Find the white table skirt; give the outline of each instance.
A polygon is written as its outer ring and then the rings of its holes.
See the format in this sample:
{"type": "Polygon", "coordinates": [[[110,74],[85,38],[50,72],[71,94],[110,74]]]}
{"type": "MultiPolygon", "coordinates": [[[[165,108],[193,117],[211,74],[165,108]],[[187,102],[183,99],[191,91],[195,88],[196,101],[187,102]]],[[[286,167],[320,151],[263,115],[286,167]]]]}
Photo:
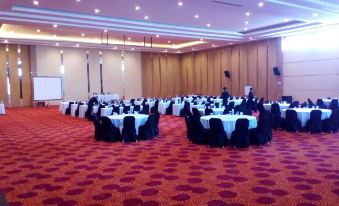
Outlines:
{"type": "MultiPolygon", "coordinates": [[[[225,108],[212,108],[214,116],[215,115],[222,115],[225,108]]],[[[198,109],[198,110],[201,115],[205,115],[205,108],[200,108],[202,109],[198,109]]]]}
{"type": "Polygon", "coordinates": [[[134,116],[135,118],[135,125],[136,133],[138,134],[139,127],[145,125],[146,122],[148,118],[148,115],[140,114],[130,114],[126,115],[124,114],[122,115],[114,115],[108,116],[109,120],[110,118],[112,122],[115,127],[119,128],[120,132],[122,132],[123,126],[123,121],[124,117],[129,116],[134,116]]]}
{"type": "Polygon", "coordinates": [[[129,105],[131,100],[123,100],[123,102],[125,105],[129,105]]]}
{"type": "Polygon", "coordinates": [[[324,103],[324,104],[328,109],[331,103],[332,99],[322,99],[324,103]]]}
{"type": "Polygon", "coordinates": [[[213,102],[216,103],[223,103],[223,99],[217,98],[218,99],[213,99],[213,102]]]}
{"type": "Polygon", "coordinates": [[[5,113],[5,105],[4,104],[0,104],[0,115],[4,115],[5,113]]]}
{"type": "MultiPolygon", "coordinates": [[[[300,120],[303,127],[306,125],[307,120],[311,119],[310,118],[310,114],[312,110],[321,110],[322,112],[322,114],[321,119],[323,120],[330,117],[332,111],[328,109],[322,109],[304,108],[292,108],[297,112],[297,116],[299,120],[300,120]]],[[[283,118],[286,118],[286,110],[283,110],[281,114],[283,118]]]]}
{"type": "Polygon", "coordinates": [[[235,99],[231,100],[228,100],[228,105],[230,102],[234,102],[235,107],[236,106],[241,104],[243,100],[241,99],[235,99]]]}
{"type": "Polygon", "coordinates": [[[249,129],[252,129],[257,127],[257,122],[256,117],[252,116],[242,115],[210,115],[208,116],[204,116],[200,118],[200,120],[202,124],[205,129],[209,129],[210,128],[209,124],[209,120],[212,118],[216,118],[221,119],[225,131],[227,135],[228,139],[231,139],[231,135],[234,130],[235,130],[236,120],[241,118],[245,118],[249,120],[249,129]]]}
{"type": "MultiPolygon", "coordinates": [[[[285,109],[288,109],[290,105],[291,104],[287,104],[281,103],[283,104],[279,104],[280,110],[281,111],[285,109]]],[[[264,107],[266,111],[271,111],[271,105],[273,104],[270,104],[266,103],[268,104],[263,104],[264,107]]]]}
{"type": "Polygon", "coordinates": [[[165,101],[167,102],[161,101],[159,103],[158,110],[160,113],[161,114],[166,114],[166,109],[169,107],[170,101],[165,101]]]}
{"type": "Polygon", "coordinates": [[[108,94],[106,95],[95,95],[93,96],[97,97],[98,101],[101,102],[107,102],[115,100],[119,100],[119,95],[117,94],[108,94]]]}
{"type": "Polygon", "coordinates": [[[78,107],[78,104],[72,104],[71,107],[71,116],[75,117],[76,116],[75,113],[78,107]]]}
{"type": "MultiPolygon", "coordinates": [[[[104,107],[106,108],[101,108],[101,117],[106,116],[110,116],[112,114],[113,108],[114,107],[104,107]]],[[[134,106],[130,106],[130,113],[133,114],[134,112],[134,106]]],[[[124,107],[119,107],[119,114],[122,114],[123,112],[124,107]]],[[[140,110],[142,110],[142,108],[144,107],[140,106],[140,110]]]]}
{"type": "Polygon", "coordinates": [[[88,108],[88,105],[80,105],[79,108],[79,118],[85,118],[85,114],[88,108]]]}
{"type": "Polygon", "coordinates": [[[186,101],[190,102],[194,99],[191,97],[187,97],[189,98],[185,97],[184,98],[183,100],[186,101]]]}
{"type": "Polygon", "coordinates": [[[173,111],[172,112],[173,116],[180,116],[180,112],[184,105],[184,103],[179,103],[181,104],[173,104],[172,107],[173,111]]]}
{"type": "Polygon", "coordinates": [[[69,102],[60,102],[59,111],[63,113],[61,114],[65,114],[65,113],[69,106],[69,102]]]}

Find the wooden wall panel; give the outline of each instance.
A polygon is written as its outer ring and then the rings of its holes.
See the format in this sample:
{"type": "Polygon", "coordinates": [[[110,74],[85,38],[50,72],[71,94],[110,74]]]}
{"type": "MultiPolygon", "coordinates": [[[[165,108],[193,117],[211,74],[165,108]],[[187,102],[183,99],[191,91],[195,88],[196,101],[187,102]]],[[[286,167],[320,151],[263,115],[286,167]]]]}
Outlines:
{"type": "Polygon", "coordinates": [[[254,91],[258,91],[258,83],[257,85],[258,77],[257,69],[258,63],[258,56],[257,43],[255,42],[250,44],[249,43],[248,52],[248,85],[252,86],[252,87],[254,91]]]}
{"type": "Polygon", "coordinates": [[[267,42],[265,41],[258,43],[258,91],[254,91],[255,95],[256,95],[259,97],[265,97],[263,98],[267,99],[267,42]]]}
{"type": "Polygon", "coordinates": [[[240,46],[240,53],[239,66],[240,64],[239,70],[240,68],[239,75],[239,95],[244,96],[242,95],[246,95],[244,89],[248,84],[248,44],[243,44],[241,45],[240,46]]]}
{"type": "Polygon", "coordinates": [[[208,90],[207,95],[213,95],[214,91],[214,59],[215,55],[214,57],[215,51],[213,50],[209,51],[208,52],[207,65],[208,87],[207,85],[208,90]]]}
{"type": "Polygon", "coordinates": [[[144,98],[145,97],[149,97],[154,96],[153,91],[153,61],[152,56],[154,56],[150,53],[144,53],[143,58],[146,58],[142,61],[144,61],[144,64],[143,73],[145,76],[144,80],[143,85],[145,88],[145,93],[143,93],[144,98]]]}
{"type": "Polygon", "coordinates": [[[153,54],[153,92],[154,97],[160,97],[161,95],[161,83],[160,66],[160,59],[159,54],[153,54]]]}
{"type": "Polygon", "coordinates": [[[180,59],[177,55],[175,59],[174,57],[175,73],[175,95],[179,95],[178,96],[182,94],[182,87],[181,74],[180,59]]]}
{"type": "Polygon", "coordinates": [[[201,72],[201,67],[202,53],[198,52],[200,53],[196,53],[195,60],[195,90],[197,94],[201,94],[202,93],[202,89],[201,72]]]}
{"type": "Polygon", "coordinates": [[[195,57],[194,53],[192,53],[187,55],[187,94],[190,94],[195,93],[195,77],[194,64],[193,64],[195,57]]]}
{"type": "Polygon", "coordinates": [[[0,44],[0,102],[2,101],[6,104],[4,105],[8,105],[7,87],[6,80],[6,56],[5,45],[0,44]]]}
{"type": "MultiPolygon", "coordinates": [[[[222,72],[227,71],[225,70],[231,71],[231,47],[229,47],[221,50],[221,68],[222,72]]],[[[227,89],[230,93],[232,89],[231,78],[226,78],[224,74],[224,73],[221,74],[222,78],[222,86],[227,88],[227,89]]]]}
{"type": "Polygon", "coordinates": [[[187,75],[187,56],[185,55],[183,56],[181,56],[180,62],[181,68],[180,66],[181,70],[181,80],[182,84],[181,87],[182,85],[181,91],[182,89],[182,95],[186,95],[187,93],[188,84],[187,75]]]}
{"type": "Polygon", "coordinates": [[[10,73],[10,78],[11,96],[11,104],[14,108],[15,107],[21,106],[20,101],[20,87],[18,73],[18,68],[17,64],[18,52],[17,54],[18,46],[16,45],[9,45],[9,49],[10,53],[9,55],[10,73]]]}
{"type": "Polygon", "coordinates": [[[21,57],[23,74],[22,75],[22,80],[23,98],[23,106],[32,106],[32,82],[30,64],[30,51],[29,46],[21,46],[21,57]]]}
{"type": "Polygon", "coordinates": [[[202,54],[201,59],[201,74],[202,86],[201,84],[202,88],[202,94],[208,94],[208,56],[207,52],[203,51],[205,52],[200,53],[202,54]]]}
{"type": "Polygon", "coordinates": [[[240,50],[239,46],[234,46],[233,48],[232,46],[231,63],[231,81],[232,79],[231,85],[232,83],[232,89],[231,94],[237,96],[241,95],[240,94],[239,87],[240,76],[239,78],[239,56],[240,50]]]}
{"type": "Polygon", "coordinates": [[[167,55],[160,55],[160,69],[161,85],[161,97],[166,97],[168,93],[168,82],[167,65],[167,55]]]}
{"type": "Polygon", "coordinates": [[[175,96],[175,77],[174,79],[175,73],[175,61],[174,63],[175,56],[173,55],[168,55],[167,58],[167,66],[168,84],[168,92],[167,96],[170,97],[175,96]]]}
{"type": "Polygon", "coordinates": [[[222,90],[221,82],[222,80],[222,73],[224,72],[221,72],[221,50],[215,50],[214,57],[213,65],[214,71],[214,90],[213,95],[220,95],[222,90]]]}

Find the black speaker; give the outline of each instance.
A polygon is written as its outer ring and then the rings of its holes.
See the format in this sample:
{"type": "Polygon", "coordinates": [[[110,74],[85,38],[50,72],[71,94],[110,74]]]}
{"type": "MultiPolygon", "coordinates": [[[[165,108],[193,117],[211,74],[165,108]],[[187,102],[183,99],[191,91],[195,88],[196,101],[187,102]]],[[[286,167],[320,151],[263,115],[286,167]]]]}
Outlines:
{"type": "Polygon", "coordinates": [[[230,78],[231,76],[230,71],[226,70],[224,72],[225,77],[230,78]]]}
{"type": "Polygon", "coordinates": [[[280,69],[277,67],[273,67],[273,72],[275,76],[280,76],[281,74],[280,69]]]}

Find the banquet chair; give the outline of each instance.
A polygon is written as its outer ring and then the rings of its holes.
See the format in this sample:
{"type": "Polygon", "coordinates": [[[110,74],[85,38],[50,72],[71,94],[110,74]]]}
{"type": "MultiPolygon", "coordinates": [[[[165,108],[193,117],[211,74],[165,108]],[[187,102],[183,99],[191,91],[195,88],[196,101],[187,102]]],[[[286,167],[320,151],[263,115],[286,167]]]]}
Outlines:
{"type": "Polygon", "coordinates": [[[311,99],[308,98],[307,103],[308,101],[308,106],[309,108],[313,108],[314,104],[311,100],[311,99]]]}
{"type": "Polygon", "coordinates": [[[221,119],[215,118],[211,118],[209,121],[210,129],[208,137],[208,145],[211,147],[224,147],[227,143],[227,135],[224,129],[221,119]]]}
{"type": "Polygon", "coordinates": [[[143,108],[140,112],[140,114],[144,114],[148,115],[149,113],[149,105],[145,105],[144,107],[143,105],[143,108]]]}
{"type": "Polygon", "coordinates": [[[265,144],[271,141],[272,139],[272,135],[271,137],[272,131],[270,120],[270,116],[268,111],[265,111],[260,114],[257,128],[250,130],[250,136],[251,144],[260,146],[265,144]]]}
{"type": "Polygon", "coordinates": [[[98,116],[96,115],[98,114],[92,114],[91,117],[91,119],[95,128],[95,139],[98,140],[103,140],[104,138],[103,134],[103,130],[101,122],[98,116]]]}
{"type": "Polygon", "coordinates": [[[113,113],[120,114],[120,110],[119,106],[113,106],[112,115],[113,113]]]}
{"type": "Polygon", "coordinates": [[[88,102],[88,108],[86,112],[85,111],[85,116],[88,120],[92,120],[92,111],[93,111],[92,107],[96,104],[98,104],[98,102],[97,97],[92,97],[88,102]]]}
{"type": "Polygon", "coordinates": [[[233,101],[229,103],[228,106],[230,109],[234,109],[235,103],[234,101],[233,101]]]}
{"type": "Polygon", "coordinates": [[[132,107],[128,106],[124,106],[123,111],[124,114],[126,114],[130,113],[130,108],[132,107]]]}
{"type": "Polygon", "coordinates": [[[214,103],[215,107],[218,108],[219,108],[220,104],[218,103],[214,103]]]}
{"type": "Polygon", "coordinates": [[[338,110],[339,108],[339,104],[338,99],[332,99],[330,104],[329,109],[333,110],[331,111],[338,110]]]}
{"type": "Polygon", "coordinates": [[[195,144],[199,144],[199,145],[203,144],[207,144],[208,142],[209,131],[202,126],[200,119],[200,117],[192,115],[191,120],[193,131],[193,137],[192,142],[195,144]]]}
{"type": "Polygon", "coordinates": [[[249,129],[248,130],[249,124],[249,120],[244,118],[241,118],[236,121],[236,123],[235,130],[232,132],[231,141],[234,148],[246,148],[250,146],[250,142],[249,129]]]}
{"type": "Polygon", "coordinates": [[[156,113],[154,112],[158,111],[159,100],[156,100],[154,105],[151,109],[151,113],[156,113]]]}
{"type": "Polygon", "coordinates": [[[194,135],[193,130],[192,124],[191,117],[187,115],[185,115],[184,118],[185,118],[186,132],[187,137],[189,140],[189,141],[193,142],[194,135]]]}
{"type": "Polygon", "coordinates": [[[109,142],[113,142],[118,141],[121,139],[120,136],[120,132],[118,128],[114,126],[111,120],[107,117],[102,117],[101,119],[102,123],[103,139],[104,140],[109,142]]]}
{"type": "Polygon", "coordinates": [[[305,102],[301,104],[301,108],[307,108],[308,106],[307,107],[307,102],[305,102]]]}
{"type": "Polygon", "coordinates": [[[65,112],[66,115],[70,115],[71,113],[71,105],[75,103],[73,102],[69,102],[69,105],[65,112]]]}
{"type": "Polygon", "coordinates": [[[201,116],[201,115],[198,109],[196,108],[192,108],[192,112],[194,117],[196,117],[200,118],[201,116]]]}
{"type": "Polygon", "coordinates": [[[322,109],[327,109],[327,108],[322,99],[317,99],[317,106],[322,109]]]}
{"type": "Polygon", "coordinates": [[[145,106],[147,99],[146,98],[142,101],[142,105],[145,106]]]}
{"type": "Polygon", "coordinates": [[[223,112],[223,115],[225,115],[229,114],[232,110],[233,109],[230,109],[227,105],[223,112]]]}
{"type": "Polygon", "coordinates": [[[192,114],[190,110],[190,103],[189,102],[185,102],[184,105],[183,109],[180,111],[180,116],[184,116],[187,115],[192,116],[192,114]]]}
{"type": "Polygon", "coordinates": [[[205,116],[212,115],[213,114],[213,110],[209,108],[206,108],[205,111],[205,116]]]}
{"type": "Polygon", "coordinates": [[[99,103],[98,110],[97,114],[100,119],[101,117],[101,108],[105,108],[105,105],[104,104],[100,104],[99,103]]]}
{"type": "Polygon", "coordinates": [[[287,103],[292,104],[293,99],[292,96],[282,96],[282,100],[281,98],[282,101],[286,101],[287,103]]]}
{"type": "Polygon", "coordinates": [[[140,105],[135,105],[133,110],[134,112],[138,112],[139,114],[140,110],[140,107],[141,109],[140,105]]]}
{"type": "Polygon", "coordinates": [[[339,109],[332,111],[331,116],[328,118],[322,121],[322,127],[324,132],[330,133],[334,133],[338,131],[339,127],[339,109]]]}
{"type": "Polygon", "coordinates": [[[298,108],[299,104],[299,101],[294,101],[294,102],[290,104],[289,108],[298,108]]]}
{"type": "Polygon", "coordinates": [[[321,110],[312,110],[310,114],[310,118],[307,122],[305,128],[307,132],[312,133],[321,133],[322,131],[322,124],[321,120],[322,112],[321,110]]]}
{"type": "Polygon", "coordinates": [[[79,111],[80,105],[84,105],[85,104],[80,102],[77,107],[76,111],[75,112],[75,116],[78,117],[79,117],[79,111]]]}
{"type": "Polygon", "coordinates": [[[172,115],[173,111],[173,107],[174,101],[171,101],[168,107],[167,109],[166,107],[166,115],[172,115]]]}
{"type": "Polygon", "coordinates": [[[135,103],[135,99],[131,99],[130,101],[131,105],[133,105],[134,107],[135,103]]]}
{"type": "Polygon", "coordinates": [[[133,116],[126,116],[125,118],[124,116],[123,122],[122,137],[122,141],[125,142],[137,142],[137,136],[135,126],[135,117],[133,116]]]}
{"type": "Polygon", "coordinates": [[[154,134],[155,136],[159,136],[160,132],[159,127],[160,118],[160,114],[159,111],[157,111],[153,114],[155,115],[155,121],[153,127],[154,134]]]}
{"type": "Polygon", "coordinates": [[[297,117],[297,112],[294,110],[289,109],[287,110],[286,111],[286,119],[284,124],[285,128],[286,131],[291,132],[297,132],[301,130],[301,123],[299,119],[297,117]]]}
{"type": "Polygon", "coordinates": [[[155,124],[155,114],[150,114],[148,117],[147,121],[146,121],[145,125],[139,127],[139,139],[150,140],[154,138],[155,136],[153,128],[155,124]]]}
{"type": "Polygon", "coordinates": [[[261,97],[257,106],[257,107],[259,111],[259,113],[260,113],[264,111],[265,111],[264,104],[263,106],[264,102],[264,98],[262,96],[262,99],[261,97]]]}

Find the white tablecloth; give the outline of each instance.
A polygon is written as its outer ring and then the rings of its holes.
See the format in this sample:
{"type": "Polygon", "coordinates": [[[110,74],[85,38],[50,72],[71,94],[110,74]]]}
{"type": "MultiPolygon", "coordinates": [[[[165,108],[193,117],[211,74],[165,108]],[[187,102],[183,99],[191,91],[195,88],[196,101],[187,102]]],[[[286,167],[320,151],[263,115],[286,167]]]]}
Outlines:
{"type": "Polygon", "coordinates": [[[76,116],[75,113],[78,107],[78,104],[72,104],[71,107],[71,116],[75,117],[76,116]]]}
{"type": "MultiPolygon", "coordinates": [[[[222,115],[224,110],[224,108],[212,108],[214,116],[215,115],[222,115]]],[[[205,108],[200,108],[202,109],[198,109],[200,114],[203,115],[205,115],[205,108]]]]}
{"type": "MultiPolygon", "coordinates": [[[[321,110],[322,112],[321,120],[331,117],[330,116],[332,112],[332,111],[328,109],[322,109],[304,108],[292,108],[297,112],[297,116],[299,120],[300,120],[303,127],[306,125],[307,120],[311,119],[310,118],[310,114],[312,110],[321,110]]],[[[286,110],[283,110],[281,114],[283,118],[286,118],[286,110]]]]}
{"type": "MultiPolygon", "coordinates": [[[[112,114],[113,108],[114,107],[104,107],[106,108],[101,108],[101,117],[106,116],[110,116],[112,114]]],[[[119,114],[122,114],[123,112],[124,107],[120,106],[122,107],[119,107],[119,114]]],[[[134,106],[130,106],[130,113],[132,114],[134,111],[134,106]]],[[[140,106],[140,110],[142,110],[142,108],[144,107],[140,106]]]]}
{"type": "Polygon", "coordinates": [[[60,102],[59,111],[63,113],[61,114],[65,114],[66,110],[69,106],[69,102],[60,102]]]}
{"type": "Polygon", "coordinates": [[[240,105],[241,104],[243,100],[241,99],[235,99],[231,100],[228,100],[228,105],[230,102],[234,102],[234,106],[240,105]]]}
{"type": "Polygon", "coordinates": [[[5,113],[5,108],[4,104],[0,104],[0,115],[6,114],[5,113]]]}
{"type": "Polygon", "coordinates": [[[103,101],[107,102],[115,100],[119,100],[119,95],[117,94],[108,94],[106,95],[95,95],[93,96],[97,97],[98,101],[101,102],[105,102],[103,101]]]}
{"type": "Polygon", "coordinates": [[[165,101],[167,102],[161,101],[159,103],[158,110],[160,113],[161,114],[166,114],[166,109],[169,107],[170,101],[165,101]]]}
{"type": "Polygon", "coordinates": [[[172,101],[177,102],[181,101],[181,98],[179,97],[174,97],[173,96],[172,101]]]}
{"type": "Polygon", "coordinates": [[[217,103],[223,103],[223,99],[217,98],[212,100],[214,101],[212,102],[217,103]]]}
{"type": "Polygon", "coordinates": [[[329,107],[331,103],[332,99],[322,99],[326,107],[329,108],[329,107]]]}
{"type": "MultiPolygon", "coordinates": [[[[285,103],[287,104],[281,103],[279,104],[280,110],[281,111],[285,109],[288,109],[290,105],[291,104],[285,103]]],[[[273,104],[270,104],[266,103],[268,104],[263,104],[263,105],[265,109],[265,110],[270,111],[271,111],[271,105],[273,104]]]]}
{"type": "Polygon", "coordinates": [[[231,135],[234,130],[235,130],[236,120],[241,118],[245,118],[249,120],[249,129],[256,128],[257,126],[257,122],[256,117],[252,116],[242,115],[211,115],[207,116],[204,116],[200,118],[200,120],[204,128],[209,129],[209,120],[212,118],[216,118],[221,119],[225,131],[227,135],[228,139],[231,139],[231,135]]]}
{"type": "Polygon", "coordinates": [[[108,116],[109,120],[110,118],[114,126],[120,129],[120,132],[122,132],[123,126],[123,121],[124,117],[129,116],[134,116],[135,118],[135,125],[136,133],[138,134],[139,127],[145,125],[146,122],[148,118],[148,115],[140,114],[130,114],[126,115],[125,114],[121,115],[114,115],[108,116]]]}
{"type": "Polygon", "coordinates": [[[173,116],[180,116],[180,112],[184,105],[184,103],[180,103],[180,104],[177,103],[172,105],[173,113],[172,111],[173,116]]]}
{"type": "Polygon", "coordinates": [[[185,97],[184,96],[184,101],[186,101],[190,102],[194,99],[191,97],[187,97],[189,98],[185,97]]]}
{"type": "Polygon", "coordinates": [[[85,118],[85,114],[88,108],[88,105],[80,105],[79,108],[79,118],[85,118]]]}
{"type": "Polygon", "coordinates": [[[123,100],[123,102],[125,105],[129,105],[131,100],[123,100]]]}

